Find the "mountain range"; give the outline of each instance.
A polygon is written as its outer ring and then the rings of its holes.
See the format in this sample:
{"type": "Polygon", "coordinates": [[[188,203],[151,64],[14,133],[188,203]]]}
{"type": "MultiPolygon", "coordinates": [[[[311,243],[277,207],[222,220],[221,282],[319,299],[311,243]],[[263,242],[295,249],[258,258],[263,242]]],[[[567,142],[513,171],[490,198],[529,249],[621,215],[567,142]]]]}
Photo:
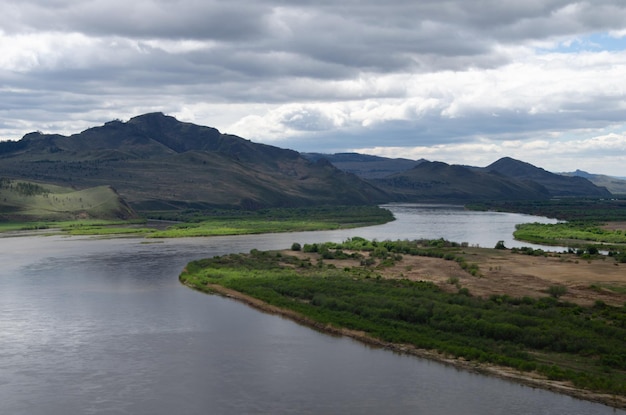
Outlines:
{"type": "Polygon", "coordinates": [[[333,204],[365,205],[388,201],[390,195],[352,174],[341,171],[325,160],[311,162],[295,151],[252,142],[236,136],[221,133],[216,129],[182,122],[160,113],[151,113],[132,118],[128,122],[112,121],[70,136],[29,133],[18,142],[0,143],[0,177],[17,178],[80,188],[110,185],[135,209],[141,211],[172,210],[190,208],[252,208],[333,204]]]}
{"type": "Polygon", "coordinates": [[[611,193],[616,194],[626,194],[626,178],[618,177],[614,177],[606,175],[594,174],[579,170],[573,171],[575,172],[560,173],[561,175],[568,176],[581,177],[586,179],[598,186],[604,187],[608,189],[611,193]]]}
{"type": "Polygon", "coordinates": [[[520,199],[543,199],[560,196],[610,197],[611,193],[605,188],[596,186],[585,177],[558,175],[517,160],[504,158],[484,168],[454,165],[423,160],[391,159],[352,153],[329,155],[314,153],[303,153],[254,142],[207,127],[179,121],[161,113],[149,113],[132,118],[126,122],[115,120],[70,136],[37,132],[26,134],[21,140],[0,142],[0,178],[18,179],[82,189],[109,185],[134,209],[141,212],[188,209],[234,208],[249,209],[318,205],[361,205],[400,201],[424,202],[429,201],[461,202],[491,199],[513,200],[520,199]]]}

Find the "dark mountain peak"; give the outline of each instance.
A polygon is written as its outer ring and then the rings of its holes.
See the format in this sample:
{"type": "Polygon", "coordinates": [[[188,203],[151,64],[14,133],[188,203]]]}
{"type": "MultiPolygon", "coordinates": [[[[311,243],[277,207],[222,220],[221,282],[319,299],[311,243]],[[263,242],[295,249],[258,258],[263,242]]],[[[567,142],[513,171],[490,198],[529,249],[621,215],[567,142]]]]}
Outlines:
{"type": "Polygon", "coordinates": [[[444,177],[459,176],[471,176],[475,173],[469,168],[465,166],[452,164],[448,164],[444,162],[438,161],[424,161],[417,165],[411,170],[440,174],[444,177]]]}
{"type": "Polygon", "coordinates": [[[24,140],[35,140],[42,137],[43,135],[44,134],[40,131],[34,131],[36,132],[31,132],[26,134],[21,138],[24,140]]]}
{"type": "Polygon", "coordinates": [[[543,176],[546,174],[550,175],[554,174],[526,162],[514,159],[510,157],[503,157],[485,168],[488,171],[496,171],[502,174],[519,178],[531,178],[539,176],[543,176]]]}
{"type": "Polygon", "coordinates": [[[520,180],[531,180],[547,188],[552,196],[573,196],[596,197],[610,197],[611,193],[606,188],[596,186],[590,181],[583,177],[569,177],[549,172],[543,169],[526,162],[519,161],[509,157],[504,157],[484,168],[487,171],[495,171],[503,175],[520,180]]]}
{"type": "Polygon", "coordinates": [[[437,161],[425,161],[409,170],[398,173],[376,181],[379,184],[390,191],[407,198],[406,200],[461,202],[488,200],[516,200],[523,199],[538,200],[550,197],[545,189],[540,186],[511,178],[495,173],[460,165],[450,165],[446,163],[437,161]]]}
{"type": "Polygon", "coordinates": [[[595,175],[588,173],[588,172],[577,169],[576,171],[572,173],[573,176],[584,177],[582,178],[590,179],[594,177],[595,175]]]}
{"type": "Polygon", "coordinates": [[[105,184],[115,187],[123,198],[139,210],[165,210],[181,208],[232,207],[244,208],[272,206],[297,206],[317,204],[368,204],[388,202],[390,197],[383,191],[351,174],[339,170],[328,162],[312,163],[295,151],[253,142],[234,135],[220,133],[217,129],[180,121],[173,117],[158,112],[136,116],[125,122],[113,120],[70,136],[31,133],[18,142],[0,144],[0,176],[20,177],[43,182],[85,188],[105,184]]]}
{"type": "Polygon", "coordinates": [[[135,116],[130,119],[128,123],[132,124],[137,123],[144,123],[165,122],[169,122],[174,123],[179,121],[173,116],[168,116],[161,112],[153,112],[151,113],[147,113],[135,116]]]}

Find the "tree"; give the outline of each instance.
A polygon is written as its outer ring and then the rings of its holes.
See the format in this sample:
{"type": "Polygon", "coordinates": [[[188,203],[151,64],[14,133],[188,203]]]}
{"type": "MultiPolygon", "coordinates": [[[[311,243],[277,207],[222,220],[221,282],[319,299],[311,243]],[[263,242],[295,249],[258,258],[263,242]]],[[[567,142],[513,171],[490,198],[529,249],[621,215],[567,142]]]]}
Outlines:
{"type": "Polygon", "coordinates": [[[498,241],[494,248],[497,249],[502,250],[507,249],[505,245],[503,240],[499,240],[501,241],[498,241]]]}

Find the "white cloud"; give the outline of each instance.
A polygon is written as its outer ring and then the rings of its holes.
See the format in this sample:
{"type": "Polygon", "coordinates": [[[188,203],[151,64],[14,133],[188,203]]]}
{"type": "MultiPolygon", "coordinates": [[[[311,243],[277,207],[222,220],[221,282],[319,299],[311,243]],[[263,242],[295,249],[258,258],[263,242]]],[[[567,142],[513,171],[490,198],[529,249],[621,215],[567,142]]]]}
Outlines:
{"type": "Polygon", "coordinates": [[[126,119],[144,112],[160,111],[244,137],[301,150],[320,149],[339,151],[356,148],[419,149],[410,151],[440,156],[443,161],[469,163],[507,152],[562,164],[566,161],[547,153],[566,154],[569,162],[581,162],[587,153],[610,162],[593,164],[616,172],[620,137],[626,101],[626,47],[620,46],[626,34],[626,5],[617,0],[577,1],[572,0],[482,1],[477,3],[461,0],[408,2],[403,0],[343,2],[252,0],[215,1],[183,0],[173,2],[142,0],[131,3],[114,0],[71,1],[67,0],[6,0],[0,19],[0,137],[15,139],[34,129],[68,134],[116,118],[126,119]]]}

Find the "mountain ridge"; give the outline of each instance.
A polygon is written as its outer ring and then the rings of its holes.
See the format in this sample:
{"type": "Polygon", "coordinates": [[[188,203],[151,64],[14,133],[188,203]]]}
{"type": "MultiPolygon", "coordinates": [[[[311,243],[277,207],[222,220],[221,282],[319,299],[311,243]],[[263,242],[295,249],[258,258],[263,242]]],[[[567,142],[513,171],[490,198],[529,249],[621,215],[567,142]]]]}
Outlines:
{"type": "Polygon", "coordinates": [[[531,180],[545,187],[550,193],[551,197],[580,197],[584,196],[589,197],[611,197],[612,195],[606,188],[597,186],[585,178],[577,176],[568,177],[549,172],[543,168],[537,167],[529,163],[514,159],[510,157],[503,157],[484,168],[485,171],[496,172],[520,180],[531,180]]]}
{"type": "Polygon", "coordinates": [[[608,176],[609,175],[594,174],[583,171],[577,169],[576,171],[567,173],[560,173],[561,175],[568,176],[577,176],[582,177],[590,181],[596,185],[601,186],[606,188],[613,194],[619,194],[626,195],[626,179],[618,177],[608,176]]]}
{"type": "Polygon", "coordinates": [[[182,122],[161,113],[150,113],[131,118],[128,122],[116,120],[67,136],[55,134],[28,133],[19,144],[0,145],[0,177],[4,176],[73,186],[78,188],[111,185],[135,208],[140,210],[193,208],[204,209],[213,207],[250,209],[327,204],[374,204],[386,202],[389,198],[386,193],[354,175],[344,172],[329,164],[310,162],[295,151],[257,143],[232,135],[224,134],[213,128],[182,122]]]}
{"type": "Polygon", "coordinates": [[[409,170],[393,174],[382,179],[377,179],[373,181],[389,192],[407,201],[415,201],[420,199],[424,201],[446,201],[458,203],[471,202],[497,199],[506,200],[539,200],[549,198],[549,191],[542,186],[532,182],[525,182],[509,178],[496,172],[488,172],[457,165],[450,165],[446,163],[425,161],[409,170]]]}
{"type": "Polygon", "coordinates": [[[319,153],[305,153],[254,142],[234,135],[224,134],[213,128],[180,121],[173,117],[156,112],[135,116],[127,121],[113,120],[68,136],[38,132],[28,133],[18,142],[0,142],[0,177],[22,179],[73,187],[79,189],[102,186],[113,186],[130,206],[139,211],[227,208],[256,209],[267,207],[288,207],[318,205],[369,205],[396,201],[411,202],[468,202],[499,199],[503,200],[542,199],[553,197],[610,197],[611,193],[605,188],[596,186],[585,178],[561,176],[524,162],[506,156],[483,168],[422,160],[395,159],[354,153],[323,154],[319,153]]]}

